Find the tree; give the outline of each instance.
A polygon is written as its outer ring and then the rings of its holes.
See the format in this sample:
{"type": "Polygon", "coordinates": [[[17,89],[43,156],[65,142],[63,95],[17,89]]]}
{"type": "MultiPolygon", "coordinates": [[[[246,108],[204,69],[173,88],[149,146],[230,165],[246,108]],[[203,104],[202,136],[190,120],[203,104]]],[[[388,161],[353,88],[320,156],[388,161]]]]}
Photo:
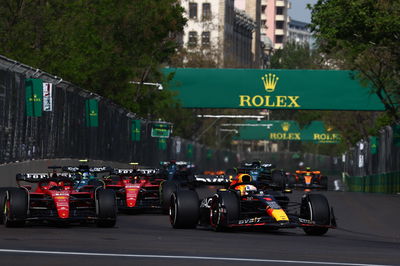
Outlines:
{"type": "Polygon", "coordinates": [[[276,69],[320,69],[324,68],[323,59],[320,55],[318,51],[312,49],[307,45],[302,45],[294,43],[289,42],[281,49],[276,50],[271,57],[271,68],[276,69]]]}
{"type": "Polygon", "coordinates": [[[0,53],[6,56],[51,73],[82,87],[95,92],[114,101],[143,116],[151,113],[158,117],[162,117],[164,113],[164,108],[178,108],[171,92],[164,91],[160,92],[151,88],[139,85],[130,85],[128,81],[149,81],[162,82],[162,77],[158,70],[160,64],[166,61],[175,51],[176,45],[176,36],[182,31],[186,21],[183,16],[183,8],[179,5],[177,0],[122,0],[118,1],[110,0],[77,1],[49,0],[1,0],[0,6],[0,53]]]}
{"type": "Polygon", "coordinates": [[[371,86],[370,92],[376,94],[385,106],[389,116],[393,119],[399,119],[400,103],[400,80],[399,76],[400,62],[400,53],[398,49],[400,34],[400,1],[384,0],[320,0],[313,6],[308,6],[312,11],[312,20],[311,29],[316,35],[318,45],[327,55],[335,59],[336,63],[343,68],[348,68],[358,71],[356,76],[363,84],[371,86]]]}

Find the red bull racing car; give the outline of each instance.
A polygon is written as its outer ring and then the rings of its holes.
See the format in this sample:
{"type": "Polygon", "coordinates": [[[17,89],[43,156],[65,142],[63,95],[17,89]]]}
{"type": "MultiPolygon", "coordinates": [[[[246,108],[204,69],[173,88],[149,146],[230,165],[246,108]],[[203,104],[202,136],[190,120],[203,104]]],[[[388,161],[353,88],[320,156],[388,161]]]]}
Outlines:
{"type": "Polygon", "coordinates": [[[232,228],[255,227],[264,227],[276,229],[285,228],[302,228],[307,234],[314,235],[322,235],[326,233],[328,229],[336,227],[336,221],[333,212],[325,196],[318,194],[306,194],[302,196],[301,202],[292,202],[285,194],[278,191],[259,189],[249,174],[239,174],[230,184],[228,188],[224,189],[219,189],[214,196],[205,198],[200,201],[196,192],[191,190],[178,190],[172,194],[169,214],[171,224],[173,228],[194,228],[197,226],[205,226],[213,228],[216,231],[221,231],[232,228]]]}
{"type": "Polygon", "coordinates": [[[92,222],[101,227],[113,227],[116,222],[116,216],[115,193],[101,185],[89,184],[77,190],[76,183],[80,179],[70,173],[25,173],[16,175],[18,187],[4,188],[0,194],[0,202],[1,206],[4,211],[1,215],[2,221],[7,227],[22,226],[27,222],[52,222],[64,224],[73,223],[92,222]],[[31,188],[33,184],[37,187],[35,189],[31,188]]]}

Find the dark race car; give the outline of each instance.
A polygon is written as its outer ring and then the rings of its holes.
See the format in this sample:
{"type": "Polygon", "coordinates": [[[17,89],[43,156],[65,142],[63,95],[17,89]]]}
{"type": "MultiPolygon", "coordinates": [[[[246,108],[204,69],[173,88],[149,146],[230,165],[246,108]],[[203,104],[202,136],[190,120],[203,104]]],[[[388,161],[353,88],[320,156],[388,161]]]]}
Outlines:
{"type": "Polygon", "coordinates": [[[264,227],[276,229],[283,228],[294,228],[301,227],[307,234],[314,235],[323,235],[329,230],[327,229],[336,227],[336,222],[333,211],[324,195],[318,194],[306,194],[302,196],[301,203],[290,201],[286,195],[277,191],[260,189],[247,173],[238,176],[230,185],[227,189],[219,189],[214,196],[205,198],[200,201],[196,192],[189,190],[178,190],[172,194],[169,214],[171,225],[175,228],[194,228],[197,226],[203,226],[210,227],[217,231],[222,231],[226,229],[233,228],[264,227]]]}
{"type": "Polygon", "coordinates": [[[119,211],[130,212],[139,210],[160,209],[160,184],[166,180],[163,177],[159,175],[159,169],[151,168],[145,169],[114,169],[113,173],[103,179],[106,184],[106,188],[112,189],[116,192],[117,205],[119,211]]]}
{"type": "Polygon", "coordinates": [[[307,190],[316,189],[323,190],[327,190],[328,188],[328,180],[327,176],[323,176],[320,171],[313,171],[308,167],[307,166],[306,170],[297,170],[295,176],[295,182],[294,186],[295,188],[299,188],[307,190]]]}
{"type": "Polygon", "coordinates": [[[16,175],[18,187],[6,188],[1,194],[1,204],[3,208],[2,221],[8,227],[17,226],[21,226],[28,222],[54,222],[63,224],[72,223],[80,223],[93,222],[102,227],[113,227],[116,222],[116,214],[115,195],[113,191],[104,188],[104,186],[87,185],[79,190],[75,189],[77,178],[69,173],[25,173],[16,175]],[[34,190],[31,185],[36,185],[34,190]],[[26,183],[32,184],[27,186],[26,183]]]}
{"type": "Polygon", "coordinates": [[[235,174],[247,174],[251,176],[253,181],[257,181],[260,185],[261,183],[272,189],[281,190],[287,187],[291,186],[291,180],[289,174],[279,168],[278,170],[274,164],[258,161],[253,161],[251,162],[242,162],[238,168],[235,168],[235,174]]]}

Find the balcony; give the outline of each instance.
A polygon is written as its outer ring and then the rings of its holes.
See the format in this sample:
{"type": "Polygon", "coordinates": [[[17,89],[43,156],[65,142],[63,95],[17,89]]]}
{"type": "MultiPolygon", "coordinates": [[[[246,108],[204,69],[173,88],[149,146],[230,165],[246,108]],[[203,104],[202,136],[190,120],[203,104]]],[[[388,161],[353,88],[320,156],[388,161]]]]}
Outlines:
{"type": "Polygon", "coordinates": [[[285,21],[285,16],[283,15],[276,15],[275,18],[276,21],[285,21]]]}
{"type": "Polygon", "coordinates": [[[284,30],[282,29],[275,29],[275,35],[285,35],[284,32],[284,30]]]}
{"type": "Polygon", "coordinates": [[[277,1],[276,2],[276,6],[279,7],[285,7],[285,1],[283,0],[279,0],[277,1]]]}

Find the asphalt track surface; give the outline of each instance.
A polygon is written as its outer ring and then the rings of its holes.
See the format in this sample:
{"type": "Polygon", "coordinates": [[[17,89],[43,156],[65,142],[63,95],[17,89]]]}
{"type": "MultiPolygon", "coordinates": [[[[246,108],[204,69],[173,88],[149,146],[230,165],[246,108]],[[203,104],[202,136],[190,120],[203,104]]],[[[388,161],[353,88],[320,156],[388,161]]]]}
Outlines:
{"type": "MultiPolygon", "coordinates": [[[[325,236],[308,236],[300,229],[290,229],[274,231],[238,231],[222,233],[203,228],[179,230],[171,228],[168,217],[157,213],[144,213],[132,215],[119,215],[116,228],[98,228],[94,225],[61,227],[38,225],[21,228],[6,228],[0,225],[0,265],[171,265],[400,265],[400,195],[367,194],[329,191],[324,193],[334,208],[338,223],[338,229],[329,231],[325,236]]],[[[212,193],[212,188],[198,190],[201,195],[212,193]]],[[[301,193],[296,192],[289,196],[295,200],[300,199],[301,193]]]]}

